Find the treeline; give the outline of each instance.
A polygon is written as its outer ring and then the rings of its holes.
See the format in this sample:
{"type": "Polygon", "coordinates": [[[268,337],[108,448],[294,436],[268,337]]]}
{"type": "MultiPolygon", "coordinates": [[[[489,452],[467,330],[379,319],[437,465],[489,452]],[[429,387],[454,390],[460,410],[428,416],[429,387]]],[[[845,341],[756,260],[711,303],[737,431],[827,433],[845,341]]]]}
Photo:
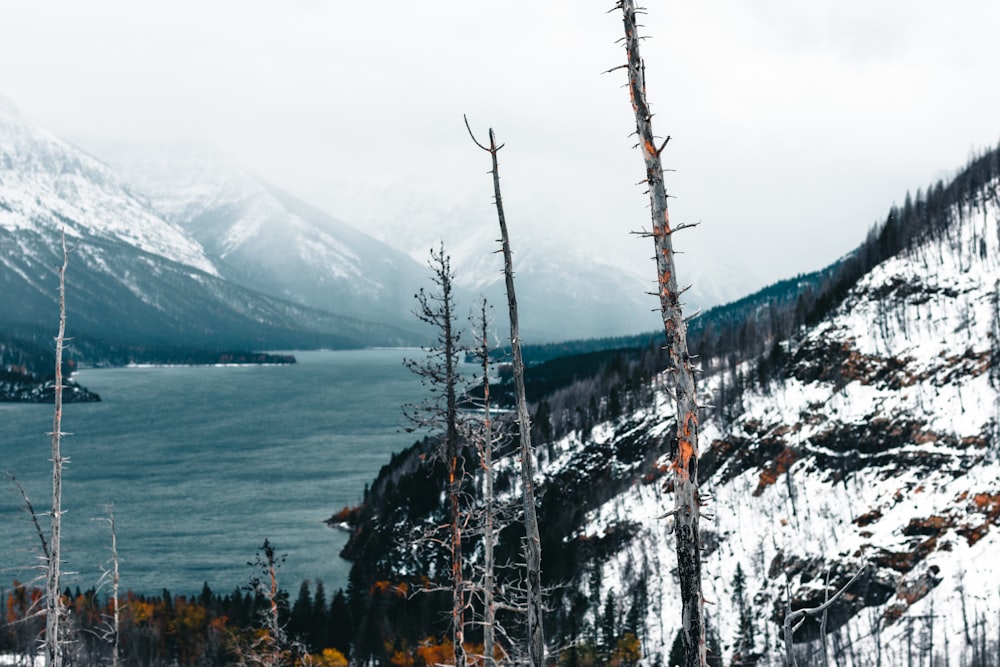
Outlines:
{"type": "Polygon", "coordinates": [[[102,341],[85,338],[72,341],[72,352],[91,366],[118,367],[133,364],[166,365],[262,364],[292,364],[296,362],[295,355],[258,352],[245,349],[205,348],[159,345],[144,346],[136,345],[118,345],[102,341]]]}
{"type": "MultiPolygon", "coordinates": [[[[0,402],[52,402],[54,398],[55,356],[51,349],[44,347],[36,341],[13,336],[8,334],[0,334],[0,402]]],[[[64,401],[69,402],[85,402],[100,401],[100,396],[73,382],[64,380],[64,401]]],[[[68,356],[62,364],[63,378],[68,377],[77,366],[77,360],[68,356]]]]}
{"type": "MultiPolygon", "coordinates": [[[[45,338],[33,336],[23,336],[0,332],[0,381],[9,381],[42,382],[53,378],[55,357],[52,347],[52,335],[45,338]]],[[[68,354],[63,365],[64,374],[69,374],[75,367],[78,361],[68,354]]]]}
{"type": "MultiPolygon", "coordinates": [[[[84,338],[71,341],[65,350],[62,366],[63,377],[67,378],[85,362],[92,366],[115,367],[134,364],[199,365],[236,364],[296,364],[295,355],[235,350],[215,350],[168,346],[121,346],[84,338]]],[[[0,333],[0,401],[35,402],[52,402],[55,358],[51,344],[51,335],[39,333],[22,332],[17,334],[0,333]]],[[[101,400],[99,396],[71,381],[65,381],[64,386],[64,400],[68,402],[85,402],[101,400]]]]}
{"type": "MultiPolygon", "coordinates": [[[[137,595],[130,592],[119,600],[118,665],[148,667],[243,663],[269,629],[264,621],[271,604],[266,594],[238,589],[227,595],[215,594],[206,583],[198,596],[173,595],[168,589],[157,595],[137,595]]],[[[354,626],[345,595],[340,590],[328,598],[321,581],[312,590],[308,582],[303,582],[293,603],[286,591],[279,591],[276,598],[281,625],[291,639],[289,655],[283,656],[283,664],[305,664],[306,656],[310,656],[313,664],[325,667],[346,666],[350,655],[354,626]]],[[[110,664],[115,643],[113,599],[92,589],[84,591],[67,589],[62,593],[69,627],[70,664],[94,665],[110,664]]],[[[0,592],[4,612],[0,620],[0,654],[12,655],[19,664],[35,664],[35,658],[41,660],[38,638],[44,631],[44,618],[37,614],[44,593],[42,589],[15,582],[9,590],[0,592]]]]}
{"type": "MultiPolygon", "coordinates": [[[[522,349],[522,356],[527,366],[533,366],[551,360],[619,349],[635,349],[644,347],[651,340],[657,336],[656,331],[625,336],[616,336],[574,340],[559,342],[535,344],[523,344],[522,349]]],[[[511,353],[510,345],[506,345],[491,351],[491,359],[498,362],[509,360],[511,353]]]]}

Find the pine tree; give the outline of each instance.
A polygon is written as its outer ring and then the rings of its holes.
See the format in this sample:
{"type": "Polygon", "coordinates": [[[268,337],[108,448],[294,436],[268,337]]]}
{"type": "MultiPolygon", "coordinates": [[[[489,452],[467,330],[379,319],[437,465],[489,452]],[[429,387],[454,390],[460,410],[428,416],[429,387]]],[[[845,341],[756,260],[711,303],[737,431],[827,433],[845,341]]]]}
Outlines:
{"type": "Polygon", "coordinates": [[[327,633],[329,618],[325,589],[321,578],[316,584],[308,626],[308,636],[310,645],[317,650],[329,647],[327,633]]]}
{"type": "Polygon", "coordinates": [[[751,607],[747,604],[746,587],[746,578],[742,566],[738,562],[733,581],[733,599],[738,615],[737,653],[740,661],[733,664],[742,664],[754,653],[755,634],[751,607]]]}

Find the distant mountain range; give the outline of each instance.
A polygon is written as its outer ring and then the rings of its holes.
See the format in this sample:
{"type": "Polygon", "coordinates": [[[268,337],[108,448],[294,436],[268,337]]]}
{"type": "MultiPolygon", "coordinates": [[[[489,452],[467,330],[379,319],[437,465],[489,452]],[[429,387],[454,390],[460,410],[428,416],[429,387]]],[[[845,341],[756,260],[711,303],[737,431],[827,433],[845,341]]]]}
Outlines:
{"type": "MultiPolygon", "coordinates": [[[[82,151],[23,117],[9,101],[0,98],[0,307],[0,331],[31,337],[47,336],[55,323],[55,268],[60,260],[59,235],[65,233],[72,250],[68,275],[70,328],[80,342],[101,340],[119,347],[142,346],[290,348],[420,344],[430,333],[412,315],[414,292],[428,284],[427,251],[447,236],[455,243],[445,248],[453,256],[460,308],[470,308],[481,293],[495,305],[498,332],[506,329],[506,300],[494,229],[466,230],[453,215],[423,211],[411,220],[404,209],[374,238],[248,173],[224,157],[202,147],[148,150],[132,148],[110,155],[111,165],[82,151]]],[[[523,336],[538,342],[638,333],[658,324],[646,291],[649,283],[635,267],[622,267],[605,258],[588,256],[535,232],[516,241],[515,264],[523,336]]]]}
{"type": "MultiPolygon", "coordinates": [[[[508,212],[521,329],[527,342],[549,342],[628,335],[656,330],[662,324],[656,311],[658,300],[647,293],[655,290],[655,265],[646,250],[646,239],[635,239],[642,261],[632,262],[587,241],[583,234],[567,237],[542,220],[511,217],[508,212]]],[[[366,186],[358,189],[354,195],[372,203],[366,210],[366,226],[375,237],[402,250],[423,264],[428,249],[443,239],[452,256],[457,285],[470,295],[484,294],[497,308],[498,317],[506,310],[502,257],[499,253],[499,228],[491,201],[485,200],[473,207],[461,196],[456,203],[440,201],[440,195],[402,192],[393,186],[366,186]]],[[[716,264],[711,257],[699,257],[697,262],[684,262],[686,281],[693,285],[684,300],[705,309],[745,295],[740,286],[754,282],[735,267],[716,264]]],[[[643,220],[634,221],[635,228],[642,227],[643,220]]]]}
{"type": "MultiPolygon", "coordinates": [[[[116,345],[278,348],[305,347],[348,347],[415,344],[424,339],[415,326],[406,328],[316,308],[254,289],[254,283],[271,279],[267,271],[225,260],[240,244],[226,244],[224,229],[202,230],[206,245],[186,228],[164,216],[110,167],[27,121],[9,102],[0,101],[0,258],[0,329],[32,337],[56,328],[56,268],[61,262],[60,235],[64,233],[71,249],[67,303],[71,332],[79,339],[102,339],[116,345]]],[[[295,261],[285,258],[277,224],[267,225],[257,244],[271,242],[275,255],[289,263],[290,276],[295,261]]],[[[376,242],[356,233],[349,240],[376,242]]],[[[204,217],[225,218],[217,209],[204,217]]],[[[344,243],[343,255],[354,252],[344,243]]]]}
{"type": "Polygon", "coordinates": [[[225,278],[266,294],[313,308],[396,326],[415,328],[413,292],[428,278],[425,265],[246,172],[226,158],[204,147],[193,146],[182,149],[134,154],[120,153],[115,161],[124,175],[148,198],[153,208],[199,243],[225,278]]]}

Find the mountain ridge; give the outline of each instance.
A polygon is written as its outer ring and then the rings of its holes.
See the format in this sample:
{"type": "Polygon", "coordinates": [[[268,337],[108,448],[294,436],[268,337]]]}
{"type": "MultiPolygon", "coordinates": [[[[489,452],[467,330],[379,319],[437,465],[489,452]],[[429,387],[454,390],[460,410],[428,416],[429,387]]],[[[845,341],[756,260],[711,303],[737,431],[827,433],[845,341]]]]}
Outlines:
{"type": "Polygon", "coordinates": [[[67,306],[72,335],[82,339],[105,339],[111,346],[174,345],[180,347],[234,348],[359,347],[370,345],[410,345],[422,342],[424,337],[410,329],[367,321],[300,305],[255,291],[225,279],[217,265],[181,227],[162,218],[111,168],[29,122],[8,101],[0,105],[0,246],[8,250],[0,255],[0,312],[4,312],[4,331],[32,337],[57,320],[55,267],[62,263],[61,235],[65,234],[70,249],[67,306]]]}
{"type": "Polygon", "coordinates": [[[408,256],[242,169],[227,158],[201,145],[171,149],[156,147],[144,149],[136,156],[136,147],[119,149],[114,161],[159,212],[197,239],[228,278],[264,293],[309,307],[402,327],[413,327],[411,292],[425,278],[426,270],[408,256]]]}

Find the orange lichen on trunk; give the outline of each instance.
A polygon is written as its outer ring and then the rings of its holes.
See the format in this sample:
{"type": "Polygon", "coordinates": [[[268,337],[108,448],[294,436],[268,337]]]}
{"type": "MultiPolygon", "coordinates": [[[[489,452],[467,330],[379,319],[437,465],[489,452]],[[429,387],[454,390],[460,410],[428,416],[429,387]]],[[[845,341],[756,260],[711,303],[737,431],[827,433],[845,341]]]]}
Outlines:
{"type": "Polygon", "coordinates": [[[689,413],[685,415],[681,436],[679,440],[678,456],[680,467],[685,470],[689,469],[691,458],[697,456],[694,441],[694,435],[697,428],[698,421],[696,413],[689,413]]]}

